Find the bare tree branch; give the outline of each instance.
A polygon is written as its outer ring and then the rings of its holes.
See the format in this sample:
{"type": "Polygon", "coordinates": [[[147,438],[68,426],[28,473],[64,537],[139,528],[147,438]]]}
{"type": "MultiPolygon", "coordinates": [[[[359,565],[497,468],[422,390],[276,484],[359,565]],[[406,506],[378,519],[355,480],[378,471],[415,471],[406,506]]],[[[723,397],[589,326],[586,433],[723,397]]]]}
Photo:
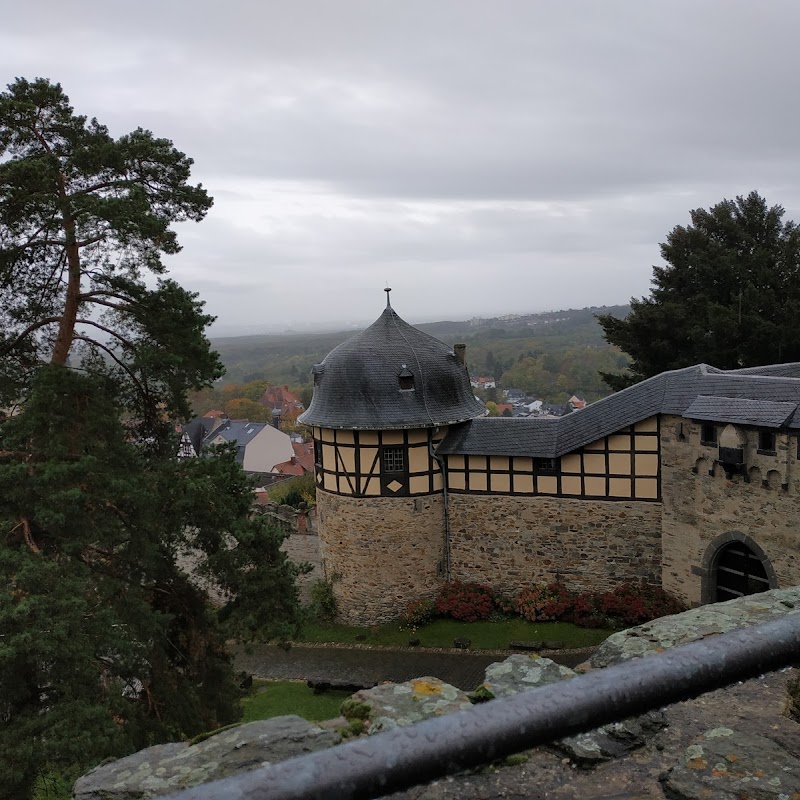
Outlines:
{"type": "Polygon", "coordinates": [[[75,323],[78,324],[82,324],[91,326],[103,331],[123,343],[128,349],[135,349],[134,344],[117,332],[101,324],[91,320],[76,318],[75,323]]]}
{"type": "Polygon", "coordinates": [[[38,554],[42,551],[41,550],[33,539],[30,524],[27,518],[23,516],[20,521],[11,531],[12,535],[17,530],[21,528],[23,533],[23,539],[33,553],[38,554]]]}
{"type": "Polygon", "coordinates": [[[81,294],[80,297],[83,300],[88,300],[94,297],[113,297],[133,305],[135,302],[132,298],[120,293],[108,290],[93,290],[81,294]]]}
{"type": "Polygon", "coordinates": [[[107,353],[112,360],[127,374],[136,386],[144,398],[149,398],[149,394],[129,367],[117,357],[111,349],[103,345],[91,338],[76,333],[74,338],[85,342],[102,350],[107,353]]]}
{"type": "Polygon", "coordinates": [[[47,325],[61,322],[61,316],[56,317],[48,317],[34,323],[29,326],[21,333],[17,337],[10,345],[5,348],[6,353],[12,350],[25,338],[33,332],[47,325]]]}

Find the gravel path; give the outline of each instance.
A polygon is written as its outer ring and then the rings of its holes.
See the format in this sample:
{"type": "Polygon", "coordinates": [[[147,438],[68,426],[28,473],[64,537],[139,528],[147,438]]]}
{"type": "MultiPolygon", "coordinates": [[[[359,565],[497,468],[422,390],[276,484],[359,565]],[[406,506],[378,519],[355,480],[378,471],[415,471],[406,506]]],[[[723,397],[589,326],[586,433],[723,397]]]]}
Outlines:
{"type": "MultiPolygon", "coordinates": [[[[483,680],[485,667],[510,655],[511,651],[504,653],[459,652],[415,649],[373,649],[338,646],[314,647],[294,645],[287,651],[276,645],[257,645],[248,653],[242,645],[234,648],[236,669],[250,673],[259,678],[272,679],[336,681],[365,686],[372,686],[384,681],[401,682],[423,676],[434,676],[463,690],[474,690],[483,680]]],[[[555,658],[562,663],[573,665],[588,658],[585,654],[579,655],[565,653],[555,658]]]]}

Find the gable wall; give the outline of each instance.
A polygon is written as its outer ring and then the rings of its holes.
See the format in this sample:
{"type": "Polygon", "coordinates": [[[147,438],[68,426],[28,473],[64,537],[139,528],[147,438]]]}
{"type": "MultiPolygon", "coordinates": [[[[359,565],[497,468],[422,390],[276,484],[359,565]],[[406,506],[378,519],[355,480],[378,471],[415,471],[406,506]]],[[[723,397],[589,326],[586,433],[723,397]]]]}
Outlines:
{"type": "Polygon", "coordinates": [[[291,438],[283,432],[267,424],[246,446],[244,456],[243,467],[246,471],[259,472],[271,472],[275,465],[289,460],[295,455],[291,443],[291,438]]]}

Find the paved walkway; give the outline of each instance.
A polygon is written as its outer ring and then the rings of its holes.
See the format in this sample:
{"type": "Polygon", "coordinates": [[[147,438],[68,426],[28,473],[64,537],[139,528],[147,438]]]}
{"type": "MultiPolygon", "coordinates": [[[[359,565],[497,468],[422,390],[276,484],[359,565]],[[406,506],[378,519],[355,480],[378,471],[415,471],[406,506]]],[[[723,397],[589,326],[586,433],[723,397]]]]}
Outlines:
{"type": "MultiPolygon", "coordinates": [[[[242,646],[235,649],[235,668],[260,678],[271,679],[337,681],[366,686],[376,685],[384,681],[401,682],[423,676],[434,676],[463,690],[472,691],[483,681],[486,666],[504,659],[509,654],[442,652],[412,649],[378,650],[344,647],[311,647],[294,644],[288,651],[274,645],[257,645],[248,655],[242,646]]],[[[586,659],[586,655],[576,656],[565,653],[557,660],[573,665],[586,659]]]]}

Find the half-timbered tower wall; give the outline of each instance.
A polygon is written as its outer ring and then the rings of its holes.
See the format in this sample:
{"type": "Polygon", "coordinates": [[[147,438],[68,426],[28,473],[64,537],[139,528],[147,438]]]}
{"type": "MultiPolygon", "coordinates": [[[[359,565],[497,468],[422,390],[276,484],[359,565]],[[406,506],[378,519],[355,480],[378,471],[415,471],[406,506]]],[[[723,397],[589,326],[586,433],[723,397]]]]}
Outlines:
{"type": "Polygon", "coordinates": [[[331,493],[356,497],[391,497],[416,496],[442,492],[443,478],[439,463],[432,452],[446,434],[446,428],[401,430],[341,430],[325,428],[314,428],[316,482],[319,489],[331,493]]]}

